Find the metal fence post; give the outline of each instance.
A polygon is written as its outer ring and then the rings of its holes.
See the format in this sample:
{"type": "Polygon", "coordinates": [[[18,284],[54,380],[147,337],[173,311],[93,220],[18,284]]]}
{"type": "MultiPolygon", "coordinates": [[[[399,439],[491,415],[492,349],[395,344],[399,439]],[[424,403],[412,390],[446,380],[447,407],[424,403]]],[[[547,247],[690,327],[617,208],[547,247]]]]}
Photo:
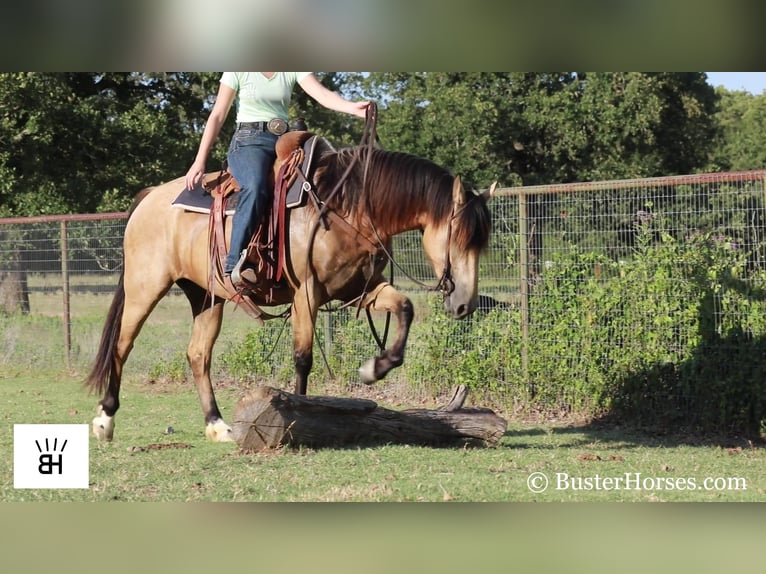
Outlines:
{"type": "Polygon", "coordinates": [[[62,274],[63,306],[64,336],[65,348],[65,358],[67,370],[71,370],[71,324],[70,301],[70,291],[68,261],[68,248],[67,225],[66,220],[61,220],[60,225],[61,270],[62,274]]]}
{"type": "Polygon", "coordinates": [[[529,324],[529,261],[528,240],[529,240],[527,195],[523,191],[518,194],[519,214],[519,284],[521,319],[521,357],[522,379],[524,383],[528,385],[528,346],[529,324]]]}

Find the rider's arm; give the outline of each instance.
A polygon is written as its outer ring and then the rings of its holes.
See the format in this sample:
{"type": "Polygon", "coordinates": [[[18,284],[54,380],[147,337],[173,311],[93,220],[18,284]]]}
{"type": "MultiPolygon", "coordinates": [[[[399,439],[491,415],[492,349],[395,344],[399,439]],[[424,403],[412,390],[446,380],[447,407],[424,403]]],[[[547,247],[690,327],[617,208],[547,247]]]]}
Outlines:
{"type": "Polygon", "coordinates": [[[232,88],[222,83],[220,83],[218,93],[213,108],[206,123],[195,160],[186,175],[185,181],[187,188],[192,189],[202,177],[204,175],[206,162],[211,149],[217,138],[222,126],[225,121],[236,95],[236,91],[232,88]]]}
{"type": "Polygon", "coordinates": [[[364,119],[369,102],[365,101],[351,101],[344,98],[339,94],[324,87],[319,81],[313,73],[309,74],[299,81],[301,88],[311,97],[324,107],[336,111],[351,114],[364,119]]]}

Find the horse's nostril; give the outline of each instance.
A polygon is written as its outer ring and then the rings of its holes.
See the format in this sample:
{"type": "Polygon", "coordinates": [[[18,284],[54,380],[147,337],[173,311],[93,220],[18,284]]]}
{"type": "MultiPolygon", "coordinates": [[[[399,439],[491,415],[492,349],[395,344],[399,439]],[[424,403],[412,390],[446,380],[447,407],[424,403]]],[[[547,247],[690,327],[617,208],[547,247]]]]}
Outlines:
{"type": "Polygon", "coordinates": [[[462,304],[457,307],[456,314],[459,318],[460,317],[464,316],[467,312],[467,305],[463,304],[462,304]]]}

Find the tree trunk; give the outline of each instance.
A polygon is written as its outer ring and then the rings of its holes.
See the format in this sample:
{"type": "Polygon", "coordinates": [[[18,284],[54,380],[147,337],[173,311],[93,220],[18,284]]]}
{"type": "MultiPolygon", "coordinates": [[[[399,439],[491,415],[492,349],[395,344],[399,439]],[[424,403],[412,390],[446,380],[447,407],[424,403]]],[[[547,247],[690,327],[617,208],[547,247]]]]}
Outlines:
{"type": "Polygon", "coordinates": [[[30,311],[29,294],[27,282],[27,275],[25,267],[23,251],[12,251],[2,257],[0,265],[0,312],[7,314],[14,314],[20,312],[27,315],[30,311]]]}
{"type": "Polygon", "coordinates": [[[316,396],[300,396],[263,385],[250,392],[236,404],[233,414],[233,436],[243,450],[255,452],[284,445],[312,447],[370,446],[389,444],[406,444],[437,447],[454,446],[491,446],[496,444],[506,431],[507,422],[489,409],[462,409],[466,394],[465,387],[458,387],[449,405],[437,410],[418,409],[398,411],[381,408],[372,400],[316,396]]]}

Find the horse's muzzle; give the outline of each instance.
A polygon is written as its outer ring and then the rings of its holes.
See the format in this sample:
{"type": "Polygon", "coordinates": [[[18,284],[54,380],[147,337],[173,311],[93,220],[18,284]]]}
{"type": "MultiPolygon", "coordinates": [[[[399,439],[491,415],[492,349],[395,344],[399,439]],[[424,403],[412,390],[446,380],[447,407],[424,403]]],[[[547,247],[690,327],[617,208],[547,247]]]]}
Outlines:
{"type": "Polygon", "coordinates": [[[464,299],[455,297],[452,295],[445,297],[444,304],[445,311],[454,319],[462,319],[467,317],[473,313],[477,306],[478,302],[478,298],[464,299]]]}

